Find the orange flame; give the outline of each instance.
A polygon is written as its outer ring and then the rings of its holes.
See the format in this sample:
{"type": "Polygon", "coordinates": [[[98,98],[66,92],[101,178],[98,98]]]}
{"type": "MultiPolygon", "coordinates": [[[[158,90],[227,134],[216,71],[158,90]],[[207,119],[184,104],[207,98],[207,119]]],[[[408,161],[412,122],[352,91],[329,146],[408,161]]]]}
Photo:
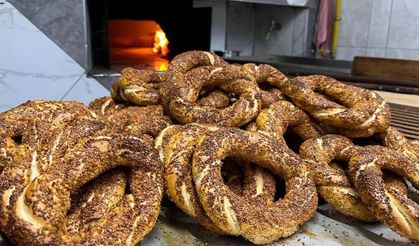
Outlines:
{"type": "Polygon", "coordinates": [[[168,46],[169,42],[167,38],[166,39],[166,34],[160,29],[161,30],[157,30],[155,34],[155,39],[154,43],[153,52],[157,54],[159,53],[163,56],[167,56],[167,55],[169,51],[168,46]]]}

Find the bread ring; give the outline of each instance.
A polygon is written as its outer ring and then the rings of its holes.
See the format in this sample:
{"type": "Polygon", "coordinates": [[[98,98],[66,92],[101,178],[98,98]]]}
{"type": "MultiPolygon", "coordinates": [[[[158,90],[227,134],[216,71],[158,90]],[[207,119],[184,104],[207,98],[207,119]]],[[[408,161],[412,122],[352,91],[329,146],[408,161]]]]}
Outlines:
{"type": "MultiPolygon", "coordinates": [[[[120,132],[112,134],[107,133],[106,125],[94,118],[95,114],[80,104],[45,102],[32,102],[0,115],[0,125],[7,125],[17,118],[22,119],[13,123],[21,128],[22,140],[15,143],[16,150],[12,162],[8,164],[0,175],[0,193],[4,199],[0,200],[1,228],[12,241],[22,244],[52,245],[97,244],[107,242],[110,235],[116,243],[134,245],[153,227],[158,215],[162,193],[162,169],[157,153],[149,142],[141,140],[141,136],[125,135],[120,132]],[[115,209],[111,211],[86,233],[70,235],[63,231],[66,220],[66,214],[70,205],[70,195],[85,183],[107,170],[118,165],[124,165],[132,167],[130,187],[132,194],[125,196],[115,209]],[[26,119],[18,114],[14,116],[15,112],[32,112],[32,115],[25,115],[26,119]],[[88,112],[85,116],[79,112],[88,112]],[[77,110],[71,111],[74,106],[77,110]]],[[[16,132],[2,129],[2,139],[14,138],[16,132]]],[[[2,141],[0,149],[4,146],[2,141]]]]}
{"type": "MultiPolygon", "coordinates": [[[[67,138],[65,142],[69,144],[73,138],[64,135],[61,128],[67,123],[73,121],[77,118],[79,122],[87,123],[89,121],[84,119],[93,117],[94,113],[88,110],[83,104],[72,102],[54,102],[38,100],[34,101],[29,101],[10,110],[0,114],[0,169],[11,163],[16,162],[15,158],[24,158],[28,148],[35,148],[29,142],[33,135],[37,135],[44,136],[43,141],[39,144],[51,145],[51,140],[56,134],[62,139],[67,138]]],[[[103,128],[104,124],[94,124],[88,129],[78,129],[73,132],[82,137],[103,128]]],[[[54,144],[50,149],[46,148],[41,150],[48,156],[51,152],[56,154],[59,149],[54,144]]],[[[39,163],[42,165],[50,163],[49,159],[39,163]]],[[[45,167],[39,167],[36,169],[42,169],[45,167]]]]}
{"type": "Polygon", "coordinates": [[[271,66],[267,64],[262,64],[258,65],[258,66],[252,63],[242,65],[242,70],[250,74],[254,77],[256,82],[259,86],[261,90],[261,97],[262,109],[269,107],[269,105],[279,100],[285,99],[280,89],[279,90],[279,85],[289,79],[278,70],[271,66]]]}
{"type": "MultiPolygon", "coordinates": [[[[78,147],[86,153],[92,154],[101,161],[107,162],[107,165],[103,162],[98,165],[97,159],[89,159],[76,153],[65,157],[64,163],[69,164],[61,171],[50,169],[27,186],[16,202],[16,211],[11,213],[15,225],[20,225],[21,229],[15,232],[20,239],[29,238],[26,230],[37,229],[37,238],[42,239],[41,243],[45,242],[46,238],[41,235],[49,235],[51,228],[59,228],[69,206],[68,199],[64,194],[78,188],[82,184],[94,177],[99,173],[118,162],[126,165],[137,161],[136,171],[132,173],[130,188],[133,194],[128,195],[104,218],[89,230],[85,238],[70,238],[64,235],[60,237],[65,240],[75,241],[81,244],[104,244],[110,236],[117,243],[125,243],[129,245],[134,245],[146,234],[151,230],[158,217],[162,195],[162,180],[160,164],[151,159],[153,150],[142,143],[140,139],[126,138],[107,135],[109,136],[99,136],[78,147]],[[88,167],[84,171],[90,175],[80,176],[80,163],[88,167]],[[30,211],[31,217],[26,217],[22,211],[30,211]],[[142,158],[148,158],[147,162],[138,162],[142,158]],[[110,233],[109,228],[120,228],[110,233]],[[48,185],[52,180],[57,180],[55,183],[48,185]],[[107,151],[112,148],[116,153],[107,151]],[[143,150],[143,155],[136,150],[143,150]],[[70,187],[62,186],[69,183],[70,187]],[[46,207],[39,205],[43,203],[46,207]],[[143,219],[142,223],[138,222],[143,219]],[[107,233],[103,233],[106,229],[107,233]]],[[[157,153],[155,157],[157,161],[157,153]]]]}
{"type": "Polygon", "coordinates": [[[168,100],[167,105],[170,115],[183,124],[195,122],[198,123],[204,123],[217,124],[227,126],[240,126],[247,123],[258,114],[260,110],[259,89],[250,76],[240,70],[237,66],[229,65],[230,66],[219,67],[209,66],[196,68],[188,72],[182,79],[182,81],[175,81],[170,84],[167,80],[162,87],[162,95],[164,100],[168,100]],[[218,86],[225,91],[239,95],[238,100],[228,107],[223,109],[199,106],[196,102],[198,100],[199,94],[202,88],[214,87],[218,86]]]}
{"type": "MultiPolygon", "coordinates": [[[[157,144],[156,148],[162,148],[162,158],[165,168],[165,173],[168,196],[179,208],[209,230],[218,233],[224,233],[222,229],[218,228],[207,216],[200,203],[193,184],[191,172],[191,165],[190,160],[194,152],[197,143],[206,133],[219,130],[219,127],[205,125],[193,124],[182,126],[172,126],[160,135],[170,135],[169,139],[165,136],[160,136],[156,139],[165,139],[163,145],[157,144]]],[[[266,203],[273,198],[275,191],[275,181],[270,175],[260,170],[253,169],[249,166],[244,166],[245,173],[244,176],[244,185],[243,190],[239,190],[236,183],[230,180],[229,185],[230,189],[237,194],[243,193],[254,199],[258,199],[266,203]]],[[[227,175],[229,178],[230,171],[227,175]]],[[[235,163],[228,163],[231,165],[235,163]]]]}
{"type": "Polygon", "coordinates": [[[53,164],[53,160],[62,158],[65,153],[65,150],[78,140],[75,136],[82,138],[90,135],[104,127],[100,122],[96,123],[88,120],[83,120],[83,117],[91,118],[94,114],[81,104],[77,103],[64,102],[30,101],[0,115],[0,142],[0,150],[7,146],[15,151],[8,151],[10,161],[4,169],[1,175],[0,186],[0,192],[4,198],[1,202],[0,211],[0,225],[5,234],[12,240],[20,241],[13,236],[17,229],[11,231],[11,228],[18,228],[11,221],[12,211],[20,193],[22,192],[30,181],[34,180],[53,164]],[[85,124],[86,128],[71,128],[68,132],[64,129],[67,124],[73,124],[77,125],[81,123],[85,124]],[[13,140],[19,136],[19,141],[13,140]]]}
{"type": "Polygon", "coordinates": [[[303,111],[296,107],[291,103],[284,100],[280,100],[270,105],[270,106],[262,111],[257,117],[255,121],[255,129],[261,133],[271,137],[281,138],[283,142],[283,137],[288,127],[291,127],[293,131],[297,133],[303,140],[323,135],[319,128],[303,111]]]}
{"type": "Polygon", "coordinates": [[[162,76],[158,72],[150,70],[139,70],[129,67],[125,68],[121,71],[121,75],[116,82],[112,85],[111,92],[112,97],[116,100],[128,102],[137,105],[146,106],[144,105],[158,104],[160,101],[159,89],[162,76]]]}
{"type": "Polygon", "coordinates": [[[177,84],[185,80],[186,73],[195,68],[206,66],[223,67],[229,64],[218,56],[209,52],[201,51],[189,51],[180,54],[174,57],[171,62],[160,88],[160,95],[162,95],[162,103],[164,108],[166,112],[170,112],[169,104],[172,100],[178,96],[176,93],[173,93],[174,88],[172,88],[176,83],[176,87],[181,87],[177,84]]]}
{"type": "Polygon", "coordinates": [[[343,84],[332,78],[326,76],[316,75],[303,77],[299,76],[283,84],[282,89],[283,93],[287,95],[295,105],[304,110],[321,123],[330,127],[329,132],[342,134],[351,137],[369,137],[375,133],[385,130],[390,125],[390,113],[389,108],[382,98],[375,93],[361,88],[343,84]],[[316,92],[323,93],[325,96],[317,94],[316,92]],[[337,103],[328,99],[336,100],[337,103]]]}
{"type": "Polygon", "coordinates": [[[151,135],[152,137],[156,137],[162,130],[171,124],[170,119],[166,116],[163,115],[163,108],[159,105],[149,105],[144,107],[132,106],[118,103],[110,97],[103,97],[95,100],[90,103],[89,108],[95,111],[98,118],[107,124],[116,131],[120,131],[123,130],[132,132],[133,134],[140,133],[151,135]]]}
{"type": "Polygon", "coordinates": [[[228,63],[218,56],[210,52],[202,51],[194,50],[196,51],[189,51],[182,53],[178,55],[173,58],[168,69],[168,73],[177,73],[184,74],[193,69],[198,67],[205,66],[211,66],[220,67],[228,65],[228,63]]]}
{"type": "Polygon", "coordinates": [[[355,155],[350,159],[349,168],[349,174],[352,182],[355,188],[362,200],[374,214],[376,218],[399,234],[412,240],[419,241],[419,205],[404,194],[396,189],[389,189],[384,186],[382,169],[390,170],[409,180],[417,190],[419,187],[419,167],[418,162],[414,162],[402,155],[385,147],[377,146],[368,146],[363,148],[355,155]]]}
{"type": "Polygon", "coordinates": [[[244,131],[236,128],[226,128],[209,134],[201,140],[196,148],[193,158],[192,174],[199,199],[206,213],[217,226],[232,235],[240,235],[254,243],[259,244],[270,243],[282,237],[288,236],[295,232],[300,226],[314,215],[317,205],[317,196],[316,189],[305,166],[297,156],[260,133],[244,131]],[[269,205],[265,205],[247,198],[238,196],[229,190],[224,184],[220,172],[222,160],[229,156],[243,160],[247,160],[268,169],[273,173],[284,177],[286,184],[286,194],[284,198],[269,205]]]}
{"type": "Polygon", "coordinates": [[[329,165],[334,160],[338,160],[349,161],[349,159],[359,148],[353,145],[349,139],[343,136],[337,135],[325,135],[319,138],[307,139],[300,147],[300,156],[309,162],[309,167],[313,175],[319,194],[331,205],[343,214],[368,222],[375,221],[375,216],[365,206],[352,186],[342,168],[336,165],[329,165]]]}
{"type": "Polygon", "coordinates": [[[379,139],[383,142],[383,145],[398,152],[411,159],[414,161],[419,161],[419,142],[412,140],[407,139],[401,132],[396,129],[392,127],[389,127],[386,131],[379,134],[378,135],[379,139]]]}

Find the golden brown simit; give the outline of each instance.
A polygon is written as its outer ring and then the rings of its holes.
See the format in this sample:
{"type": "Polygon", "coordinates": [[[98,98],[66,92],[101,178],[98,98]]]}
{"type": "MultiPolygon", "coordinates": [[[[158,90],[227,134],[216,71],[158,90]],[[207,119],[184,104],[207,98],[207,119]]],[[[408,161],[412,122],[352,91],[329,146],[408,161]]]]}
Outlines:
{"type": "Polygon", "coordinates": [[[162,97],[165,111],[182,124],[191,123],[205,123],[222,125],[227,126],[240,126],[245,124],[255,117],[260,110],[259,89],[252,76],[242,71],[239,66],[229,65],[220,58],[207,52],[193,51],[194,52],[184,53],[174,58],[163,82],[160,90],[162,97]],[[219,88],[225,92],[234,94],[238,96],[237,100],[227,107],[222,108],[203,105],[198,102],[202,90],[210,90],[215,88],[219,88]],[[199,60],[188,60],[195,56],[199,60]]]}
{"type": "Polygon", "coordinates": [[[417,140],[410,140],[405,137],[401,132],[396,129],[392,127],[388,127],[383,133],[378,134],[378,138],[382,141],[383,145],[402,154],[408,158],[412,159],[412,161],[419,161],[419,141],[417,140]]]}
{"type": "Polygon", "coordinates": [[[155,71],[149,70],[139,70],[129,67],[125,68],[121,71],[121,75],[116,82],[112,85],[111,94],[114,99],[131,103],[137,105],[145,106],[146,105],[158,104],[160,101],[159,89],[162,78],[162,75],[155,71]]]}
{"type": "Polygon", "coordinates": [[[330,77],[319,75],[314,75],[310,76],[299,76],[284,83],[281,89],[285,95],[287,95],[295,105],[307,112],[318,121],[327,127],[328,132],[341,134],[350,137],[369,137],[375,133],[380,132],[388,128],[390,123],[390,111],[388,106],[380,96],[373,92],[365,89],[344,84],[330,77]]]}
{"type": "Polygon", "coordinates": [[[391,171],[409,180],[417,190],[419,187],[419,163],[415,162],[396,152],[387,148],[379,146],[368,146],[363,148],[355,155],[350,159],[349,168],[349,174],[352,182],[355,188],[362,200],[368,207],[376,217],[380,221],[388,226],[397,233],[412,240],[419,241],[419,205],[399,189],[389,189],[384,186],[382,169],[391,171]]]}
{"type": "Polygon", "coordinates": [[[273,103],[279,100],[284,100],[284,97],[280,89],[279,90],[281,84],[288,80],[288,78],[278,70],[273,67],[269,65],[265,64],[256,65],[252,63],[248,63],[243,65],[241,69],[245,72],[253,76],[256,82],[260,88],[261,93],[261,97],[262,109],[268,107],[273,103]]]}
{"type": "Polygon", "coordinates": [[[93,110],[99,118],[115,131],[128,131],[134,133],[132,134],[143,133],[155,137],[165,128],[171,124],[169,117],[163,115],[163,109],[161,105],[135,106],[119,103],[110,97],[104,97],[93,100],[88,107],[93,110]]]}
{"type": "MultiPolygon", "coordinates": [[[[165,174],[168,196],[180,209],[193,218],[202,225],[213,232],[224,234],[225,232],[214,224],[206,214],[199,201],[192,178],[191,165],[191,161],[197,142],[209,132],[217,131],[221,128],[215,126],[195,124],[189,124],[184,126],[178,125],[170,126],[160,134],[156,141],[156,148],[160,151],[162,161],[165,167],[165,174]]],[[[233,168],[239,164],[230,162],[225,170],[227,171],[226,175],[229,180],[227,182],[229,189],[239,195],[244,194],[250,198],[262,201],[265,204],[272,201],[275,191],[275,181],[272,176],[267,173],[263,170],[254,168],[248,164],[241,167],[245,170],[243,180],[237,174],[237,169],[233,168]],[[240,187],[243,181],[245,187],[240,187]]]]}
{"type": "Polygon", "coordinates": [[[261,111],[254,122],[255,126],[249,125],[249,130],[259,131],[261,133],[268,136],[279,139],[284,142],[283,136],[289,127],[299,136],[304,140],[315,137],[319,137],[323,134],[320,128],[306,113],[289,102],[284,100],[280,100],[270,105],[268,108],[261,111]]]}
{"type": "MultiPolygon", "coordinates": [[[[320,137],[307,140],[300,146],[300,156],[305,159],[308,163],[307,165],[312,173],[316,185],[319,193],[330,205],[343,214],[368,222],[375,221],[375,217],[364,204],[350,182],[343,168],[332,161],[336,160],[345,162],[349,162],[350,158],[358,152],[362,147],[354,145],[351,140],[343,136],[330,134],[320,137]]],[[[402,187],[400,191],[404,190],[402,194],[407,194],[406,186],[403,179],[394,176],[386,174],[386,188],[402,187]]]]}
{"type": "Polygon", "coordinates": [[[343,136],[337,135],[327,135],[320,137],[307,140],[300,146],[300,156],[304,159],[308,161],[308,166],[312,174],[319,193],[330,205],[343,214],[368,222],[375,221],[375,217],[363,203],[354,189],[344,171],[341,167],[333,163],[334,160],[349,161],[349,158],[354,154],[358,147],[354,146],[351,140],[343,136]]]}
{"type": "Polygon", "coordinates": [[[202,139],[196,148],[193,158],[192,174],[199,199],[206,213],[216,225],[231,235],[240,235],[256,244],[266,244],[290,235],[297,231],[300,226],[314,215],[317,205],[317,198],[316,189],[306,167],[296,155],[276,143],[273,139],[256,132],[249,132],[234,128],[227,128],[210,133],[202,139]],[[251,162],[268,169],[276,175],[283,176],[286,183],[286,194],[284,198],[269,205],[262,204],[260,201],[238,196],[224,185],[220,172],[223,161],[227,157],[232,157],[251,162]]]}
{"type": "MultiPolygon", "coordinates": [[[[121,132],[110,132],[105,123],[96,119],[96,114],[83,105],[75,103],[35,101],[27,103],[0,115],[1,134],[0,150],[6,149],[6,159],[10,159],[0,176],[0,193],[3,198],[0,205],[0,227],[10,239],[17,244],[56,245],[91,245],[108,244],[111,237],[117,245],[134,245],[151,230],[159,213],[163,182],[162,166],[158,160],[158,155],[150,141],[142,139],[143,134],[131,135],[121,132]],[[108,213],[100,218],[89,228],[84,227],[76,234],[66,232],[67,213],[70,208],[70,196],[86,183],[108,170],[118,166],[126,166],[131,170],[129,188],[132,194],[125,195],[108,213]]],[[[87,210],[84,212],[94,212],[94,210],[87,210]]]]}
{"type": "Polygon", "coordinates": [[[177,87],[181,87],[177,83],[185,80],[186,73],[195,68],[206,66],[222,67],[228,65],[228,63],[218,56],[209,52],[203,51],[189,51],[180,54],[174,57],[170,63],[162,84],[160,88],[160,94],[162,97],[162,103],[164,108],[166,112],[170,112],[169,108],[169,104],[173,99],[176,95],[176,93],[173,93],[174,88],[172,88],[175,83],[177,87]]]}

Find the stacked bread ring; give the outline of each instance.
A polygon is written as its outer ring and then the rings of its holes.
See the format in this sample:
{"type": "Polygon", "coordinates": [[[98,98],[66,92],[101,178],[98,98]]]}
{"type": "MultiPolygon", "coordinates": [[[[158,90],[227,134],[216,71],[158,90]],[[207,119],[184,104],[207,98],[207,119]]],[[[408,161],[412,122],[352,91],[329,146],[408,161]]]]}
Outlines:
{"type": "MultiPolygon", "coordinates": [[[[152,229],[158,217],[163,191],[162,167],[158,159],[158,153],[153,147],[153,138],[145,131],[133,131],[130,126],[144,124],[135,118],[123,125],[112,124],[111,115],[120,117],[129,107],[119,107],[110,99],[103,99],[92,104],[99,106],[99,101],[106,101],[100,107],[100,113],[79,103],[65,102],[33,101],[24,104],[0,115],[1,135],[2,171],[0,181],[0,192],[2,196],[0,211],[0,227],[10,240],[20,245],[107,245],[110,237],[115,245],[135,245],[152,229]],[[109,112],[108,107],[113,107],[113,112],[109,112]]],[[[158,110],[152,109],[137,113],[138,118],[149,117],[151,111],[155,117],[165,118],[158,110]]],[[[170,122],[166,116],[166,124],[160,128],[167,126],[170,122]]],[[[153,129],[156,133],[162,129],[153,129]]]]}
{"type": "Polygon", "coordinates": [[[419,205],[409,197],[409,188],[404,179],[408,179],[414,188],[419,189],[419,143],[408,139],[390,125],[390,109],[382,98],[372,91],[347,85],[327,76],[318,75],[289,78],[273,67],[265,64],[230,64],[212,53],[201,51],[189,51],[176,56],[165,73],[125,68],[112,87],[111,97],[95,99],[88,107],[78,103],[39,101],[28,102],[0,115],[0,228],[10,240],[18,244],[55,245],[135,245],[151,230],[157,219],[164,191],[169,199],[186,214],[213,233],[240,236],[256,244],[267,244],[291,235],[314,216],[319,196],[342,214],[367,222],[380,221],[402,236],[419,242],[419,205]],[[284,195],[280,195],[279,179],[285,182],[284,195]]]}

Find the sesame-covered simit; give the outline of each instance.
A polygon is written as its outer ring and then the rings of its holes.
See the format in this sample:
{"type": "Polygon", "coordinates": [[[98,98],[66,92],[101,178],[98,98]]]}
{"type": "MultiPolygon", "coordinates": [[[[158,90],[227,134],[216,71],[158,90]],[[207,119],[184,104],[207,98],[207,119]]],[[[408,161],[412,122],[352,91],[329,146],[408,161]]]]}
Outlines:
{"type": "Polygon", "coordinates": [[[419,204],[408,197],[406,193],[399,189],[390,189],[384,185],[383,176],[383,170],[389,170],[409,180],[417,190],[419,187],[419,163],[408,158],[402,154],[381,146],[368,146],[363,148],[355,155],[351,157],[349,164],[349,173],[352,183],[354,183],[355,188],[362,200],[376,217],[380,221],[388,226],[393,230],[403,236],[415,241],[419,242],[419,204]]]}
{"type": "Polygon", "coordinates": [[[199,200],[207,214],[215,224],[229,234],[234,235],[240,235],[256,244],[263,244],[270,243],[294,233],[301,225],[312,217],[317,207],[317,196],[316,189],[307,169],[301,159],[293,153],[277,144],[273,139],[256,132],[251,132],[233,128],[225,128],[208,134],[198,144],[194,153],[192,173],[199,200]],[[270,204],[264,204],[259,201],[239,196],[226,187],[220,174],[223,158],[232,157],[247,161],[268,169],[273,173],[284,178],[286,185],[286,192],[285,197],[270,204]]]}
{"type": "MultiPolygon", "coordinates": [[[[348,163],[351,157],[357,153],[362,147],[354,145],[351,140],[343,136],[337,135],[329,134],[321,137],[306,140],[300,147],[300,155],[307,161],[307,165],[312,174],[319,193],[328,203],[341,213],[364,221],[371,222],[376,220],[374,215],[362,201],[358,194],[355,190],[342,166],[337,165],[334,161],[339,161],[348,163]]],[[[401,177],[395,177],[387,175],[385,185],[391,187],[403,187],[407,190],[406,185],[401,177]]],[[[406,190],[403,194],[408,194],[406,190]]]]}
{"type": "MultiPolygon", "coordinates": [[[[192,157],[194,153],[196,144],[208,133],[220,130],[222,128],[215,126],[192,123],[184,126],[179,125],[170,127],[166,130],[162,131],[161,135],[156,139],[162,139],[164,143],[160,144],[161,140],[157,141],[156,147],[161,151],[163,163],[165,167],[165,174],[168,197],[183,211],[209,230],[221,234],[225,234],[222,228],[217,227],[206,214],[199,201],[192,178],[192,157]]],[[[224,162],[227,179],[228,177],[227,186],[238,195],[242,194],[252,199],[261,200],[266,204],[272,201],[275,191],[275,181],[271,175],[265,171],[243,162],[224,162]],[[243,177],[237,177],[237,170],[233,167],[241,167],[243,170],[243,177]],[[243,187],[240,186],[243,181],[243,187]]]]}
{"type": "Polygon", "coordinates": [[[311,76],[299,76],[283,83],[281,88],[283,93],[297,106],[307,112],[314,118],[327,127],[330,133],[336,133],[351,137],[368,137],[389,127],[390,121],[390,111],[388,106],[383,99],[374,92],[361,88],[342,83],[330,77],[319,75],[313,75],[311,76]]]}
{"type": "Polygon", "coordinates": [[[112,127],[105,121],[99,118],[96,113],[82,104],[69,102],[32,101],[19,106],[0,115],[0,152],[5,153],[2,157],[3,171],[0,175],[0,227],[10,240],[17,244],[28,245],[105,245],[111,237],[115,245],[135,245],[151,230],[157,219],[163,194],[163,169],[152,141],[140,131],[135,134],[127,129],[112,127]],[[129,179],[122,173],[111,174],[91,185],[89,197],[80,199],[81,203],[71,212],[71,198],[79,189],[105,172],[120,166],[127,167],[129,179]],[[125,185],[130,189],[130,194],[125,194],[125,185]],[[98,191],[107,196],[99,199],[98,191]]]}

